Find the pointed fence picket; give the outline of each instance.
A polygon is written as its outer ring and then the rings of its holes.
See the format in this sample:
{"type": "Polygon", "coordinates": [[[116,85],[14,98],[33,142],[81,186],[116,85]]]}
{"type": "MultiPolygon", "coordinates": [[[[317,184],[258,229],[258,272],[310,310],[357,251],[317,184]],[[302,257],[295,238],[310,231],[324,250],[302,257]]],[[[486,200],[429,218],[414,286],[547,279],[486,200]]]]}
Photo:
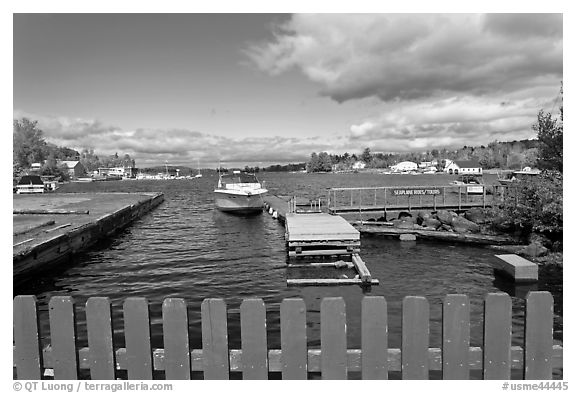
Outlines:
{"type": "Polygon", "coordinates": [[[78,348],[76,333],[76,310],[74,300],[68,296],[55,296],[49,301],[50,345],[42,350],[37,301],[34,296],[16,296],[13,302],[14,330],[13,363],[17,379],[41,379],[50,368],[55,379],[77,379],[83,370],[89,370],[91,379],[114,379],[119,377],[118,370],[126,370],[129,379],[149,379],[163,375],[154,371],[164,371],[165,379],[190,379],[194,371],[202,371],[204,379],[230,379],[230,372],[241,372],[244,379],[267,379],[270,372],[280,372],[283,379],[307,379],[310,373],[321,373],[323,379],[347,379],[349,372],[361,372],[362,379],[387,379],[389,372],[400,371],[403,379],[428,379],[430,371],[441,371],[444,379],[469,379],[471,370],[480,370],[485,379],[510,379],[512,369],[521,369],[525,379],[552,379],[554,369],[562,369],[563,347],[553,344],[553,299],[549,292],[531,292],[526,299],[524,346],[511,345],[511,298],[505,293],[487,294],[484,304],[484,341],[482,347],[470,347],[470,304],[466,295],[447,295],[443,302],[441,348],[429,348],[429,304],[424,297],[405,297],[402,307],[402,348],[388,348],[388,317],[386,299],[380,296],[366,296],[362,301],[361,332],[361,349],[347,349],[346,308],[343,298],[326,298],[321,301],[320,320],[321,348],[307,348],[306,307],[303,299],[284,299],[280,306],[280,349],[269,349],[267,344],[266,307],[261,299],[245,299],[240,307],[241,349],[228,350],[227,308],[223,299],[205,299],[201,305],[202,329],[202,348],[190,349],[187,306],[183,299],[169,298],[163,302],[162,309],[164,348],[151,348],[149,304],[145,298],[127,298],[123,305],[125,348],[116,348],[113,342],[110,300],[99,297],[89,298],[85,306],[88,347],[78,348]]]}

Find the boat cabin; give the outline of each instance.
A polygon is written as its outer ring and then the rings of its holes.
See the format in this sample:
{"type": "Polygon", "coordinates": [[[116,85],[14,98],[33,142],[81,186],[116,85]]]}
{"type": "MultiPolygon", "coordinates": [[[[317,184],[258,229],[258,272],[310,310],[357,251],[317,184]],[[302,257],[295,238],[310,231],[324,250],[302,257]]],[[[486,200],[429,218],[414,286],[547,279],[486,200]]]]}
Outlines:
{"type": "Polygon", "coordinates": [[[219,179],[218,188],[233,189],[238,187],[255,186],[260,187],[260,183],[254,174],[237,171],[234,171],[231,173],[222,174],[219,179]]]}

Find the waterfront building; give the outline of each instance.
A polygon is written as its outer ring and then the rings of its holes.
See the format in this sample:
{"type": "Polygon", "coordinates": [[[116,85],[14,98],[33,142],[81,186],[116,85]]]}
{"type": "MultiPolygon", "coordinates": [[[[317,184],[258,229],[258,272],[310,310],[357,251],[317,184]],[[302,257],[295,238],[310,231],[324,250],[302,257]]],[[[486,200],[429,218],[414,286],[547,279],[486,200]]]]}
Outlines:
{"type": "Polygon", "coordinates": [[[81,161],[62,161],[57,164],[61,164],[66,166],[68,170],[70,177],[74,178],[81,177],[86,173],[86,169],[85,168],[80,162],[81,161]]]}
{"type": "Polygon", "coordinates": [[[482,175],[482,168],[478,161],[474,160],[457,160],[453,161],[449,160],[446,160],[446,165],[443,171],[450,174],[461,174],[482,175]]]}

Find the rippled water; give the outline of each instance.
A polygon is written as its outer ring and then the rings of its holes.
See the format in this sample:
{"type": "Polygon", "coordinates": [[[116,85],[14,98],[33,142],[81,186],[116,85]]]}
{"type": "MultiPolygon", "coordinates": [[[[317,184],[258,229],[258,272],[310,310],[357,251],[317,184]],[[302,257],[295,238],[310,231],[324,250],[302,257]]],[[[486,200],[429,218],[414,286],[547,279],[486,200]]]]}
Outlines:
{"type": "MultiPolygon", "coordinates": [[[[50,297],[56,295],[73,295],[77,302],[80,345],[86,345],[84,307],[87,297],[106,296],[112,300],[114,318],[121,322],[122,303],[129,296],[145,296],[150,303],[153,347],[162,347],[161,304],[166,297],[182,297],[188,302],[192,348],[201,348],[200,304],[204,298],[224,298],[228,307],[230,348],[240,348],[240,331],[239,308],[242,298],[261,297],[267,305],[268,344],[270,348],[280,348],[279,321],[279,305],[283,298],[298,297],[304,298],[307,308],[309,346],[320,346],[319,318],[320,300],[328,296],[340,296],[345,299],[348,325],[348,348],[360,347],[360,303],[364,295],[385,295],[389,309],[390,348],[400,348],[401,302],[406,295],[426,296],[430,304],[430,345],[440,347],[441,321],[441,301],[448,294],[458,293],[469,295],[471,307],[471,346],[481,346],[483,301],[487,293],[504,291],[513,295],[513,345],[521,345],[523,336],[523,298],[516,295],[529,289],[551,290],[555,299],[555,339],[562,340],[562,277],[546,277],[538,284],[527,288],[517,287],[495,277],[490,264],[495,252],[486,248],[457,244],[420,241],[404,242],[375,235],[362,235],[361,256],[380,285],[364,292],[359,286],[287,288],[286,279],[302,273],[286,270],[287,254],[284,239],[284,226],[267,214],[245,217],[215,211],[212,194],[217,177],[207,174],[203,178],[192,180],[104,182],[86,184],[70,184],[60,188],[59,192],[158,191],[165,193],[165,202],[119,234],[77,257],[72,266],[55,271],[36,279],[22,288],[15,289],[16,294],[36,294],[40,303],[42,336],[48,336],[47,304],[50,297]]],[[[350,186],[407,185],[417,181],[423,184],[446,184],[450,179],[443,176],[387,176],[363,174],[338,175],[268,174],[259,175],[273,193],[314,197],[325,195],[327,187],[350,186]]],[[[122,322],[114,325],[116,346],[123,346],[122,322]]]]}

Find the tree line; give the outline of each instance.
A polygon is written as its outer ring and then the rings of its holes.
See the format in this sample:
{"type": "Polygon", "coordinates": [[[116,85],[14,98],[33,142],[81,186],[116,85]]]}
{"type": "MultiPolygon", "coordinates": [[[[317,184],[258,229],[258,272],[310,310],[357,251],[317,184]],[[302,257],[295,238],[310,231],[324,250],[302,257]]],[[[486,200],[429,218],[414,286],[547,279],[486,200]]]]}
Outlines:
{"type": "Polygon", "coordinates": [[[121,158],[117,153],[110,156],[100,157],[91,149],[86,148],[79,152],[71,148],[58,146],[45,140],[43,131],[38,126],[38,122],[25,118],[13,120],[13,177],[17,177],[30,172],[33,163],[41,163],[38,173],[45,176],[54,176],[63,180],[69,180],[68,168],[60,161],[80,161],[88,173],[102,167],[128,166],[135,167],[135,160],[125,153],[121,158]]]}

